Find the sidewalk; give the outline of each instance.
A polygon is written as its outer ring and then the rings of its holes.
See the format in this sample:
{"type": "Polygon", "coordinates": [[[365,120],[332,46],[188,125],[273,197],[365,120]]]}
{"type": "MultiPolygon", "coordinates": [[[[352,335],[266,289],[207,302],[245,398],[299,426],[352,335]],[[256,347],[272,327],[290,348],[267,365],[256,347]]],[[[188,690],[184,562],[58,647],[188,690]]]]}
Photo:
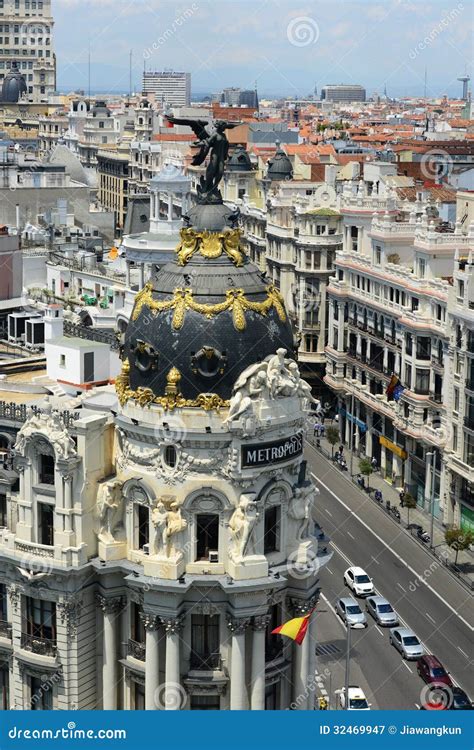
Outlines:
{"type": "MultiPolygon", "coordinates": [[[[412,534],[415,541],[426,549],[443,564],[466,585],[474,589],[474,554],[468,550],[458,553],[457,567],[454,565],[455,553],[445,542],[445,529],[438,519],[434,518],[432,548],[420,541],[412,534]]],[[[377,488],[383,493],[383,504],[379,506],[381,513],[389,514],[385,506],[387,501],[401,511],[401,526],[411,533],[407,528],[407,509],[400,506],[399,490],[395,489],[381,477],[379,472],[373,473],[369,478],[364,477],[366,485],[370,486],[370,493],[365,493],[358,485],[355,478],[359,473],[359,456],[354,452],[353,463],[353,474],[352,482],[356,490],[364,494],[369,494],[375,505],[374,492],[377,488]]],[[[431,520],[430,514],[417,507],[409,510],[410,527],[417,524],[430,534],[431,520]]],[[[316,447],[316,441],[311,428],[308,432],[307,439],[327,460],[331,461],[332,447],[325,437],[319,439],[320,447],[316,447]]],[[[348,467],[348,472],[342,472],[350,481],[350,451],[344,445],[344,454],[348,467]]],[[[335,453],[338,448],[338,444],[334,448],[335,453]]]]}

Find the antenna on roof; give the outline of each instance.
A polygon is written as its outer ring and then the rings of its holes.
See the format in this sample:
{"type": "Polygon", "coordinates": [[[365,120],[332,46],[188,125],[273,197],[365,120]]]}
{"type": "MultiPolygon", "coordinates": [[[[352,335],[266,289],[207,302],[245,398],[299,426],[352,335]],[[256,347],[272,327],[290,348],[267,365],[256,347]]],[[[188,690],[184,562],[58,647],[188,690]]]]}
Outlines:
{"type": "Polygon", "coordinates": [[[88,51],[88,98],[90,102],[91,96],[91,49],[90,42],[89,40],[88,51]]]}
{"type": "Polygon", "coordinates": [[[134,51],[130,50],[129,71],[129,102],[130,102],[132,94],[132,72],[133,56],[133,52],[134,51]]]}
{"type": "Polygon", "coordinates": [[[427,69],[425,65],[424,82],[424,99],[428,98],[427,97],[427,69]]]}

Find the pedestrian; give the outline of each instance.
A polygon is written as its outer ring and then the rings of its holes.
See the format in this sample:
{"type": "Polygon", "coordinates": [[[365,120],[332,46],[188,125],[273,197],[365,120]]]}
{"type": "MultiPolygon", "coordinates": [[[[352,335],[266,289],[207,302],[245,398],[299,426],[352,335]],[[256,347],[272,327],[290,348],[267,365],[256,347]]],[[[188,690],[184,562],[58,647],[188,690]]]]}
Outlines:
{"type": "Polygon", "coordinates": [[[399,496],[401,507],[404,507],[404,503],[405,493],[406,495],[404,488],[402,487],[399,492],[399,496]]]}
{"type": "Polygon", "coordinates": [[[371,461],[371,465],[374,472],[377,471],[378,466],[377,461],[377,460],[374,455],[371,461]]]}
{"type": "Polygon", "coordinates": [[[320,426],[320,437],[324,437],[325,435],[325,427],[323,423],[320,426]]]}
{"type": "Polygon", "coordinates": [[[343,454],[344,446],[342,445],[340,445],[339,448],[339,452],[342,457],[343,454]]]}

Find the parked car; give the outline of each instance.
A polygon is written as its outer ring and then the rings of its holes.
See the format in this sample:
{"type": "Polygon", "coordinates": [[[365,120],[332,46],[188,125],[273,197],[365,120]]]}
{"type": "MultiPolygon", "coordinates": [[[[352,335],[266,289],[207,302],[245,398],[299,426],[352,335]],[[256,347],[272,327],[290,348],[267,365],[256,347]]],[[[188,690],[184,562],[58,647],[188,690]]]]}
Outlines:
{"type": "Polygon", "coordinates": [[[390,644],[394,646],[401,654],[404,659],[418,659],[422,657],[425,652],[423,647],[415,633],[410,628],[399,627],[401,628],[392,628],[390,631],[390,644]]]}
{"type": "Polygon", "coordinates": [[[367,625],[367,621],[365,613],[361,609],[357,601],[351,597],[343,597],[338,600],[336,604],[336,612],[346,624],[352,626],[357,624],[365,626],[367,625]]]}
{"type": "Polygon", "coordinates": [[[427,654],[420,658],[417,664],[417,670],[420,677],[427,683],[440,683],[452,687],[453,683],[449,675],[442,664],[436,656],[427,654]]]}
{"type": "MultiPolygon", "coordinates": [[[[360,687],[356,686],[349,686],[348,691],[348,703],[347,710],[370,710],[371,705],[368,701],[364,693],[360,687]]],[[[339,704],[342,709],[346,709],[346,701],[345,688],[342,688],[336,692],[339,697],[339,704]]]]}
{"type": "Polygon", "coordinates": [[[344,583],[358,596],[367,596],[375,593],[372,580],[362,568],[358,567],[349,567],[344,574],[344,583]]]}
{"type": "Polygon", "coordinates": [[[384,597],[378,596],[369,596],[366,601],[366,610],[376,621],[376,622],[382,626],[394,626],[398,625],[399,621],[398,615],[393,609],[391,605],[384,597]]]}
{"type": "Polygon", "coordinates": [[[459,687],[455,686],[451,688],[452,698],[452,702],[450,706],[450,710],[473,710],[472,702],[466,692],[459,687]]]}

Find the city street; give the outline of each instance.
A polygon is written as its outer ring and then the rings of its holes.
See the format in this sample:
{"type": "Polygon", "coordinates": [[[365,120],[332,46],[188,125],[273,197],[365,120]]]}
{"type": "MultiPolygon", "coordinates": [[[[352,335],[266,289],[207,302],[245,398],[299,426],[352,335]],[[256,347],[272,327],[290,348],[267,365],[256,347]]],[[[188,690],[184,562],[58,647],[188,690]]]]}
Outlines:
{"type": "MultiPolygon", "coordinates": [[[[352,564],[363,567],[373,579],[378,593],[386,597],[397,611],[403,623],[412,628],[423,642],[427,651],[438,656],[457,683],[472,697],[474,691],[472,637],[474,614],[472,594],[410,537],[369,498],[358,491],[347,479],[315,450],[307,446],[308,471],[320,490],[314,517],[329,537],[334,554],[328,565],[321,572],[322,599],[317,609],[325,614],[320,618],[323,643],[330,644],[332,636],[340,651],[329,648],[329,656],[317,658],[319,672],[338,670],[337,680],[342,680],[345,654],[345,627],[337,623],[334,613],[332,631],[328,625],[328,605],[333,607],[338,597],[349,594],[343,583],[343,571],[352,564]]],[[[396,650],[389,645],[388,629],[380,628],[370,617],[366,630],[353,632],[353,667],[350,683],[357,684],[356,678],[359,670],[368,687],[361,684],[374,708],[388,709],[417,708],[420,704],[420,693],[424,685],[416,672],[416,663],[404,662],[396,650]]],[[[336,688],[332,678],[332,692],[336,688]]]]}

